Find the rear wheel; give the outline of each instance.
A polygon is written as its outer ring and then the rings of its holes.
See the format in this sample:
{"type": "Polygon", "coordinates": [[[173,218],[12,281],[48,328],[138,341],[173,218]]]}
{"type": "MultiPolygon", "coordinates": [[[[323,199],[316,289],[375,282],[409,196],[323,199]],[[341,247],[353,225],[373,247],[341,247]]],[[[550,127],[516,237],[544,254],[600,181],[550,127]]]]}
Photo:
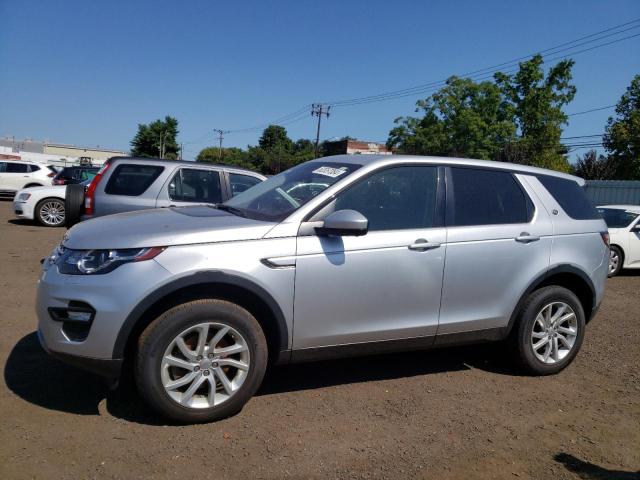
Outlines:
{"type": "Polygon", "coordinates": [[[527,300],[520,313],[511,339],[516,357],[528,372],[535,375],[547,375],[559,372],[572,362],[580,348],[584,337],[585,321],[584,311],[580,302],[574,293],[564,287],[556,286],[547,286],[532,293],[527,300]]]}
{"type": "Polygon", "coordinates": [[[64,225],[65,219],[65,205],[63,200],[59,198],[47,198],[36,204],[35,213],[36,218],[41,225],[48,227],[59,227],[64,225]]]}
{"type": "Polygon", "coordinates": [[[71,184],[66,186],[65,203],[65,227],[70,228],[81,221],[82,208],[83,208],[85,192],[85,187],[80,184],[71,184]]]}
{"type": "Polygon", "coordinates": [[[616,276],[620,271],[622,267],[623,261],[624,259],[622,250],[617,246],[614,245],[610,247],[610,252],[609,265],[608,276],[611,277],[616,276]]]}
{"type": "Polygon", "coordinates": [[[221,419],[238,412],[257,390],[265,373],[267,362],[267,344],[261,327],[251,314],[237,305],[223,300],[196,300],[170,309],[148,326],[139,339],[135,373],[136,383],[143,398],[162,415],[176,421],[185,422],[203,422],[221,419]]]}

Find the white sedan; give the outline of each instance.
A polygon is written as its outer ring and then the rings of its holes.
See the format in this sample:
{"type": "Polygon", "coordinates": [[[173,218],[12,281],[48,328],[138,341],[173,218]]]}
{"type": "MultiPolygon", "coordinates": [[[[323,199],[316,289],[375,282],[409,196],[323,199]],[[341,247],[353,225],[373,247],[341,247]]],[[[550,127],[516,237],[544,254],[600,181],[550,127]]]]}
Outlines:
{"type": "MultiPolygon", "coordinates": [[[[60,227],[65,225],[65,205],[66,185],[60,185],[58,186],[34,187],[17,191],[13,203],[15,216],[21,219],[35,220],[43,226],[52,227],[60,227]]],[[[88,185],[89,181],[83,183],[83,185],[88,185]]]]}
{"type": "Polygon", "coordinates": [[[635,269],[640,268],[640,206],[628,205],[604,205],[597,207],[598,211],[602,216],[607,224],[610,237],[610,255],[609,276],[616,276],[622,268],[635,269]]]}

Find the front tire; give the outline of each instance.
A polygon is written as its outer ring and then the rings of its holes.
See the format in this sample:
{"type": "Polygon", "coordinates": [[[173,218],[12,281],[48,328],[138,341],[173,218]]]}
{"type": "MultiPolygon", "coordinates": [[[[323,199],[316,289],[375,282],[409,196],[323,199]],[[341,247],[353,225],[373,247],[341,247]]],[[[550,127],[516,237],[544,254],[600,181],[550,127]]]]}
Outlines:
{"type": "Polygon", "coordinates": [[[215,421],[237,413],[253,395],[261,384],[267,365],[268,351],[264,333],[255,318],[245,309],[228,301],[208,299],[192,301],[172,308],[151,323],[139,337],[135,371],[135,380],[141,396],[158,412],[171,420],[188,423],[215,421]]]}
{"type": "Polygon", "coordinates": [[[63,200],[59,198],[47,198],[40,201],[35,208],[35,216],[37,220],[42,226],[49,227],[62,227],[65,223],[65,204],[63,200]]]}
{"type": "Polygon", "coordinates": [[[585,323],[585,314],[581,303],[574,293],[564,287],[556,286],[548,286],[533,292],[528,298],[518,316],[511,339],[513,348],[516,358],[528,373],[535,375],[548,375],[558,373],[572,362],[580,348],[584,337],[585,323]]]}
{"type": "Polygon", "coordinates": [[[85,187],[80,184],[71,184],[66,186],[65,199],[65,210],[66,214],[65,221],[65,227],[70,228],[81,221],[81,216],[84,203],[85,191],[85,187]]]}
{"type": "Polygon", "coordinates": [[[610,247],[609,268],[608,273],[608,277],[614,277],[619,273],[622,268],[623,263],[624,259],[624,255],[620,247],[614,245],[610,247]]]}

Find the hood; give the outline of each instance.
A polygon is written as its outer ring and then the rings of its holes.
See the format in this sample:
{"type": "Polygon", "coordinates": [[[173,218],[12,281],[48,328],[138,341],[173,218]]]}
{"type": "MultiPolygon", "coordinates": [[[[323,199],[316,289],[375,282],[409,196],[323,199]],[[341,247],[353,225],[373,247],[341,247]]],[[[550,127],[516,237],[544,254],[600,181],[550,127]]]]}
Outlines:
{"type": "Polygon", "coordinates": [[[188,206],[134,211],[96,218],[77,224],[66,233],[62,243],[69,249],[102,249],[133,248],[250,240],[260,239],[277,224],[243,218],[208,206],[188,206]]]}

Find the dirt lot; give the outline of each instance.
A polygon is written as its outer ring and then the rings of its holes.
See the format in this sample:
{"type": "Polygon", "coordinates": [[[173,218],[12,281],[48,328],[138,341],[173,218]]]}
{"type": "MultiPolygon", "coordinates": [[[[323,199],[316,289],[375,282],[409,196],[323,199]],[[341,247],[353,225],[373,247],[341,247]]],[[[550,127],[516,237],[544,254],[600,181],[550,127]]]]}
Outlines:
{"type": "Polygon", "coordinates": [[[588,329],[584,345],[574,364],[557,376],[541,378],[521,376],[511,368],[498,346],[490,345],[280,367],[270,372],[260,392],[237,416],[212,425],[168,426],[144,408],[131,390],[109,393],[100,379],[48,358],[39,347],[35,333],[34,297],[40,259],[48,253],[64,232],[11,220],[11,202],[1,201],[0,206],[0,299],[3,334],[0,338],[0,355],[4,373],[0,396],[0,478],[175,478],[179,475],[188,478],[432,478],[640,479],[640,274],[628,273],[610,281],[602,309],[588,329]]]}

